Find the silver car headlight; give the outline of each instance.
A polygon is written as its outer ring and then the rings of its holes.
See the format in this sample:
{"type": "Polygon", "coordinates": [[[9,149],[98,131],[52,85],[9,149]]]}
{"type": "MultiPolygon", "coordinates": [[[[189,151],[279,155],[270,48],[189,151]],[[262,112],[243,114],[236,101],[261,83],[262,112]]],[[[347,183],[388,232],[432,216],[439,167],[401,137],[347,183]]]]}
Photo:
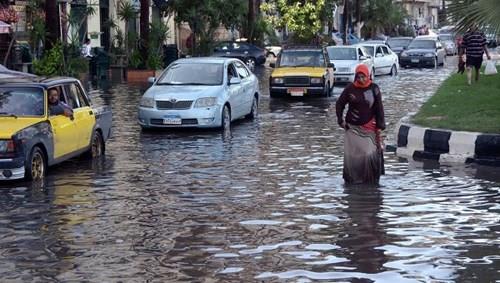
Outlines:
{"type": "Polygon", "coordinates": [[[405,51],[404,50],[401,54],[401,57],[407,57],[408,55],[409,54],[405,51]]]}
{"type": "Polygon", "coordinates": [[[426,57],[433,57],[436,55],[433,53],[427,53],[423,56],[426,57]]]}
{"type": "Polygon", "coordinates": [[[140,101],[140,107],[150,108],[154,108],[155,101],[154,98],[150,97],[147,97],[143,96],[140,101]]]}
{"type": "Polygon", "coordinates": [[[273,78],[272,81],[274,84],[282,84],[284,83],[284,79],[282,78],[276,77],[278,78],[273,78]]]}
{"type": "Polygon", "coordinates": [[[196,108],[209,107],[216,105],[217,99],[216,97],[203,97],[205,98],[200,98],[196,100],[194,107],[196,108]]]}
{"type": "Polygon", "coordinates": [[[310,83],[313,84],[321,84],[323,83],[322,78],[311,78],[311,79],[310,83]]]}

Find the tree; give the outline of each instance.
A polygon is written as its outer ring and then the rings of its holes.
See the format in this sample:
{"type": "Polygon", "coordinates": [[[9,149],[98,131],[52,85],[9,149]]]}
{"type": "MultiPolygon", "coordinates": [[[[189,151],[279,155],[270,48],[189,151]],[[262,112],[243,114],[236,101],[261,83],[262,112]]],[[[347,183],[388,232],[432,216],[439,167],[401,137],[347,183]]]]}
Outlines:
{"type": "Polygon", "coordinates": [[[261,5],[261,9],[265,16],[266,21],[276,28],[282,29],[286,28],[293,33],[296,40],[300,42],[310,42],[319,32],[322,26],[321,16],[324,10],[325,4],[325,0],[296,0],[292,1],[282,0],[271,0],[261,5]]]}
{"type": "Polygon", "coordinates": [[[213,36],[216,29],[221,25],[228,29],[242,26],[242,20],[247,12],[247,0],[234,0],[230,1],[222,0],[174,0],[167,2],[171,11],[176,13],[176,22],[187,22],[193,34],[192,53],[196,55],[206,55],[210,53],[210,48],[213,41],[213,36]],[[199,38],[199,43],[196,42],[199,38]]]}
{"type": "Polygon", "coordinates": [[[140,48],[144,63],[147,60],[148,56],[147,52],[148,48],[149,38],[149,17],[150,1],[148,0],[140,0],[140,48]]]}
{"type": "Polygon", "coordinates": [[[364,33],[366,37],[372,37],[378,33],[381,32],[385,34],[391,34],[396,33],[397,28],[405,25],[405,21],[408,16],[406,10],[400,5],[396,3],[392,3],[392,0],[368,0],[362,9],[363,13],[362,18],[364,22],[364,33]]]}
{"type": "Polygon", "coordinates": [[[46,27],[45,46],[45,50],[51,49],[53,45],[57,42],[60,37],[59,22],[59,18],[57,6],[57,0],[45,0],[46,27]]]}
{"type": "Polygon", "coordinates": [[[498,0],[451,0],[447,10],[449,16],[456,24],[457,31],[464,32],[468,30],[472,25],[476,25],[486,30],[490,33],[496,34],[500,34],[500,10],[498,7],[498,0]]]}
{"type": "Polygon", "coordinates": [[[130,37],[129,32],[129,25],[130,21],[134,19],[136,16],[136,12],[131,2],[132,1],[120,0],[118,3],[118,8],[117,13],[118,19],[125,22],[124,35],[124,41],[125,49],[126,61],[128,64],[129,46],[129,41],[130,37]]]}

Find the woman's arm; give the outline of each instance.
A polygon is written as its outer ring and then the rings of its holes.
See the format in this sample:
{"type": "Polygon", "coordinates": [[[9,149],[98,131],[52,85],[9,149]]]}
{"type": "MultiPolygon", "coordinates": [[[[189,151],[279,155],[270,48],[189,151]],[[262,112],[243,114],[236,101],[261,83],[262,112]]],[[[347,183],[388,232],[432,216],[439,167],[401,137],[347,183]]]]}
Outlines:
{"type": "Polygon", "coordinates": [[[348,101],[348,94],[347,96],[348,91],[346,90],[350,87],[346,87],[343,91],[340,96],[336,102],[336,109],[337,121],[339,125],[343,128],[345,128],[345,125],[343,117],[343,113],[346,105],[348,101]]]}
{"type": "Polygon", "coordinates": [[[386,126],[384,109],[382,101],[381,96],[382,95],[379,87],[375,86],[376,97],[376,101],[374,106],[376,125],[378,129],[385,130],[386,126]]]}

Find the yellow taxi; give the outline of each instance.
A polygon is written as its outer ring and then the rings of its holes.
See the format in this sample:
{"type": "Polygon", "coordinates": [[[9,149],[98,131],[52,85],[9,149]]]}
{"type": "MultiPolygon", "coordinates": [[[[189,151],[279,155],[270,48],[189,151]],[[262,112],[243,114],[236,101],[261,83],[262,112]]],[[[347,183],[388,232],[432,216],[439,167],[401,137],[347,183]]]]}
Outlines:
{"type": "Polygon", "coordinates": [[[269,64],[274,69],[270,78],[269,92],[271,97],[296,96],[331,96],[334,85],[334,65],[329,61],[328,54],[322,47],[313,47],[307,46],[305,47],[285,47],[280,53],[275,63],[269,64]]]}
{"type": "Polygon", "coordinates": [[[111,112],[108,107],[93,107],[88,96],[77,79],[71,78],[59,78],[15,77],[0,78],[0,180],[13,180],[18,179],[37,180],[45,178],[48,167],[86,152],[91,157],[96,157],[104,154],[105,142],[110,135],[111,123],[111,112]],[[58,90],[58,101],[52,101],[49,106],[48,90],[58,90]],[[58,114],[52,111],[55,106],[64,105],[67,115],[58,114]]]}

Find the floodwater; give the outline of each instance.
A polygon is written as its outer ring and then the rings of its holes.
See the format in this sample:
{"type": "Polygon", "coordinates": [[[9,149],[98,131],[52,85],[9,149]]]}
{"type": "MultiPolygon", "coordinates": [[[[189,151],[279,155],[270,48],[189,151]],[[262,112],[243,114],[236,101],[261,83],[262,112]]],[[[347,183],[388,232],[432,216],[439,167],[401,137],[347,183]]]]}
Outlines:
{"type": "MultiPolygon", "coordinates": [[[[136,122],[136,107],[144,88],[117,84],[104,91],[92,91],[94,102],[112,105],[114,113],[114,136],[107,144],[107,157],[97,161],[73,160],[52,168],[44,184],[12,183],[0,187],[0,282],[314,282],[499,282],[500,180],[497,169],[472,165],[446,165],[402,159],[389,152],[385,153],[386,175],[382,176],[380,187],[344,187],[342,177],[342,130],[336,125],[334,103],[342,88],[336,88],[334,97],[304,100],[270,99],[267,92],[269,68],[257,68],[256,72],[261,79],[263,98],[260,102],[260,115],[257,120],[236,122],[228,136],[216,131],[175,131],[142,133],[136,122]]],[[[383,93],[388,125],[386,143],[394,143],[393,134],[395,123],[409,112],[416,111],[453,69],[451,62],[446,68],[401,70],[398,77],[376,77],[383,93]]]]}

